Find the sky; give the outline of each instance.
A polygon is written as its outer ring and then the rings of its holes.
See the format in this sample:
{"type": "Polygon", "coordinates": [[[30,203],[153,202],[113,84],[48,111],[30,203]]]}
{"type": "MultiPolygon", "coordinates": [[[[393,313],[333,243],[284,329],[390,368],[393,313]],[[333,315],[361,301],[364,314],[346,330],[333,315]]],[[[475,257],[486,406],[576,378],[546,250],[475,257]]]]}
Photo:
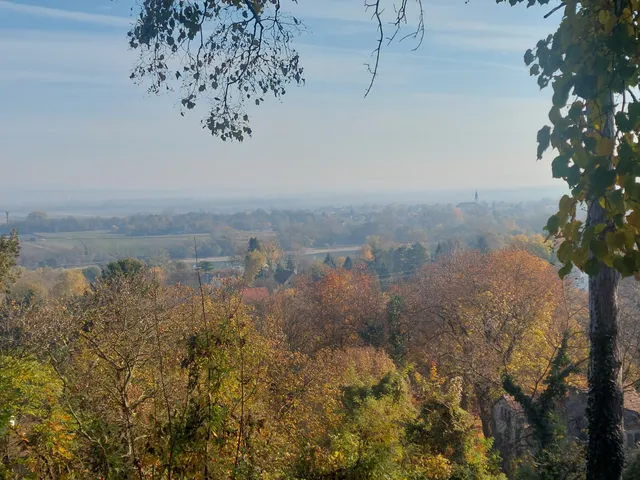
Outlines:
{"type": "MultiPolygon", "coordinates": [[[[422,46],[415,52],[410,39],[383,51],[378,78],[368,98],[363,96],[370,79],[366,67],[376,40],[376,26],[359,0],[283,0],[283,7],[304,21],[308,31],[294,41],[305,69],[306,87],[292,87],[282,100],[269,99],[259,107],[249,107],[254,135],[243,143],[223,143],[201,128],[202,111],[181,116],[178,95],[153,96],[128,79],[137,54],[128,49],[126,34],[132,21],[133,0],[0,0],[0,190],[81,189],[156,191],[206,191],[214,195],[252,196],[309,192],[403,191],[513,188],[558,185],[551,177],[550,158],[535,161],[536,131],[547,122],[551,91],[540,91],[523,62],[523,52],[555,29],[557,18],[543,19],[549,9],[513,7],[490,0],[424,0],[426,32],[422,46]]],[[[390,13],[393,0],[383,0],[390,13]]]]}

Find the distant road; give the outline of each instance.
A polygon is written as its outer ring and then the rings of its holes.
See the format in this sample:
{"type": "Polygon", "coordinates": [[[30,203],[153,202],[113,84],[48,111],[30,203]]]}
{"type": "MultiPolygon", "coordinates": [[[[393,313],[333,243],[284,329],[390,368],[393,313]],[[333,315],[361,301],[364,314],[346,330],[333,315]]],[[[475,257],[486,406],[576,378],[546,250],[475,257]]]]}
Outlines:
{"type": "MultiPolygon", "coordinates": [[[[343,253],[355,252],[359,250],[362,246],[353,246],[349,246],[313,249],[308,248],[297,251],[289,251],[284,253],[294,255],[296,254],[305,256],[332,253],[345,252],[343,253]]],[[[206,261],[214,263],[222,263],[231,261],[235,257],[229,256],[220,256],[216,257],[207,257],[198,259],[199,262],[206,261]]],[[[196,263],[194,258],[180,259],[185,263],[196,263]]]]}

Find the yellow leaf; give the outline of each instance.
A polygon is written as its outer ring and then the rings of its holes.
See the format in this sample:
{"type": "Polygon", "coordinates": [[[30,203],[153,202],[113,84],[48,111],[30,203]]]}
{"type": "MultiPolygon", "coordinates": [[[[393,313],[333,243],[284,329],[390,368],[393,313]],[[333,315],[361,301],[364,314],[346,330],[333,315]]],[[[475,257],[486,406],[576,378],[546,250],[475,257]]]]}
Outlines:
{"type": "Polygon", "coordinates": [[[599,19],[600,23],[604,25],[607,21],[608,15],[609,17],[609,13],[607,10],[603,9],[601,9],[599,13],[599,19]]]}
{"type": "Polygon", "coordinates": [[[607,19],[607,21],[604,25],[605,32],[608,34],[611,33],[617,21],[616,17],[610,15],[607,19]]]}
{"type": "Polygon", "coordinates": [[[587,248],[582,247],[577,249],[573,251],[572,256],[572,261],[578,268],[582,268],[586,262],[588,258],[588,253],[589,253],[587,248]]]}
{"type": "Polygon", "coordinates": [[[613,154],[613,150],[614,144],[613,139],[602,137],[597,140],[596,149],[596,153],[601,156],[609,156],[613,154]]]}
{"type": "Polygon", "coordinates": [[[635,228],[640,230],[640,213],[634,210],[627,217],[627,223],[631,226],[635,228]]]}

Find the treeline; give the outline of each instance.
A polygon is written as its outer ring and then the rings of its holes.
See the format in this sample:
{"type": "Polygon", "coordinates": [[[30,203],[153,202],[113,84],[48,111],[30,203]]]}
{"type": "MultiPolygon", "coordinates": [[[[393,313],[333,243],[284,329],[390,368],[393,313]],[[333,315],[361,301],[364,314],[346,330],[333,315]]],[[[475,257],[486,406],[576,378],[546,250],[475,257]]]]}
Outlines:
{"type": "MultiPolygon", "coordinates": [[[[281,248],[287,251],[293,251],[308,247],[322,248],[336,246],[365,244],[371,238],[379,238],[382,245],[421,243],[426,246],[429,255],[433,254],[438,244],[454,239],[466,248],[478,248],[482,250],[501,248],[514,236],[521,235],[529,236],[540,232],[548,217],[548,201],[523,204],[488,204],[480,203],[462,204],[458,207],[451,205],[429,205],[366,207],[350,207],[313,211],[271,211],[257,210],[249,213],[243,212],[231,215],[206,213],[139,215],[122,218],[51,218],[41,212],[33,212],[24,219],[0,227],[0,233],[17,227],[25,245],[20,263],[29,267],[54,267],[106,262],[116,256],[131,256],[149,261],[153,257],[175,260],[195,257],[195,249],[190,234],[211,234],[208,238],[199,240],[198,255],[202,257],[229,256],[242,253],[244,246],[238,239],[247,237],[247,231],[253,235],[274,236],[281,248]],[[69,237],[63,244],[40,239],[36,233],[82,232],[83,231],[105,231],[99,239],[69,237]],[[184,240],[174,239],[163,246],[156,241],[127,248],[122,237],[135,238],[170,234],[185,235],[184,240]]],[[[385,261],[386,268],[391,269],[390,261],[385,261]]]]}
{"type": "Polygon", "coordinates": [[[441,232],[446,238],[466,230],[458,228],[463,225],[472,226],[477,230],[489,230],[497,233],[538,232],[547,220],[549,201],[520,204],[474,204],[457,206],[451,205],[425,205],[403,206],[390,205],[381,207],[364,206],[320,210],[258,211],[221,214],[198,212],[179,214],[170,213],[107,218],[99,217],[77,217],[53,218],[42,212],[32,212],[27,217],[0,226],[0,234],[5,234],[16,228],[22,234],[71,232],[104,230],[129,236],[211,233],[226,227],[241,231],[272,230],[277,233],[280,244],[287,249],[303,246],[309,247],[326,245],[363,243],[367,236],[377,235],[390,240],[408,243],[425,239],[420,232],[427,231],[441,232]]]}

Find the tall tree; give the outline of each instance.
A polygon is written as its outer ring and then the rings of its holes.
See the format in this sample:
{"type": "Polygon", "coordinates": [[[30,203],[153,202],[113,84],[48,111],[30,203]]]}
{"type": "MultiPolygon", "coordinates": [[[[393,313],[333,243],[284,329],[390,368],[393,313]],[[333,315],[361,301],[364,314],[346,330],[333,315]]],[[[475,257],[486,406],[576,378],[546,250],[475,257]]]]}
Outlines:
{"type": "Polygon", "coordinates": [[[476,243],[476,249],[482,253],[487,253],[490,251],[490,247],[488,242],[486,236],[481,234],[477,236],[476,243]]]}
{"type": "Polygon", "coordinates": [[[248,248],[248,252],[252,252],[258,250],[262,250],[262,247],[260,242],[258,238],[256,237],[251,237],[249,240],[248,248]]]}
{"type": "Polygon", "coordinates": [[[87,280],[81,270],[66,270],[61,272],[55,284],[52,289],[51,293],[55,296],[59,297],[69,295],[71,296],[81,294],[87,290],[87,280]]]}
{"type": "Polygon", "coordinates": [[[296,270],[296,267],[295,262],[292,256],[291,255],[287,255],[286,264],[286,269],[292,271],[296,270]]]}
{"type": "Polygon", "coordinates": [[[446,256],[422,269],[401,291],[407,305],[403,321],[411,325],[405,340],[408,362],[419,362],[425,358],[436,359],[445,371],[461,376],[479,411],[485,435],[489,438],[493,433],[492,408],[502,389],[501,377],[507,368],[530,391],[534,390],[536,382],[543,374],[554,354],[553,347],[560,343],[561,333],[557,332],[560,322],[556,313],[561,302],[562,283],[549,263],[523,251],[509,249],[495,251],[485,254],[472,250],[460,252],[446,256]]]}
{"type": "Polygon", "coordinates": [[[331,268],[336,268],[336,263],[333,257],[330,253],[327,253],[327,254],[323,262],[326,265],[331,268]]]}
{"type": "Polygon", "coordinates": [[[538,133],[538,158],[550,147],[559,152],[552,164],[553,177],[565,179],[572,191],[560,200],[559,212],[550,218],[546,227],[550,234],[563,239],[556,256],[564,264],[560,275],[567,275],[574,265],[589,274],[589,297],[591,350],[589,376],[587,479],[620,479],[624,463],[622,420],[623,396],[618,330],[618,285],[620,276],[638,275],[640,268],[637,235],[640,230],[640,193],[635,172],[640,159],[637,148],[640,129],[640,105],[633,91],[638,82],[637,47],[639,39],[638,10],[629,0],[564,2],[552,11],[564,9],[564,16],[557,31],[537,44],[535,51],[527,50],[524,58],[541,88],[551,84],[554,90],[552,107],[548,116],[554,127],[545,126],[538,133]],[[587,204],[587,218],[585,223],[577,219],[577,205],[587,204]]]}
{"type": "Polygon", "coordinates": [[[434,255],[434,260],[444,256],[449,256],[454,254],[462,250],[462,245],[460,241],[456,238],[452,238],[442,242],[438,242],[434,255]]]}
{"type": "Polygon", "coordinates": [[[412,273],[424,266],[427,262],[428,258],[428,254],[426,249],[422,243],[416,241],[411,247],[408,252],[409,262],[409,268],[412,273]]]}

